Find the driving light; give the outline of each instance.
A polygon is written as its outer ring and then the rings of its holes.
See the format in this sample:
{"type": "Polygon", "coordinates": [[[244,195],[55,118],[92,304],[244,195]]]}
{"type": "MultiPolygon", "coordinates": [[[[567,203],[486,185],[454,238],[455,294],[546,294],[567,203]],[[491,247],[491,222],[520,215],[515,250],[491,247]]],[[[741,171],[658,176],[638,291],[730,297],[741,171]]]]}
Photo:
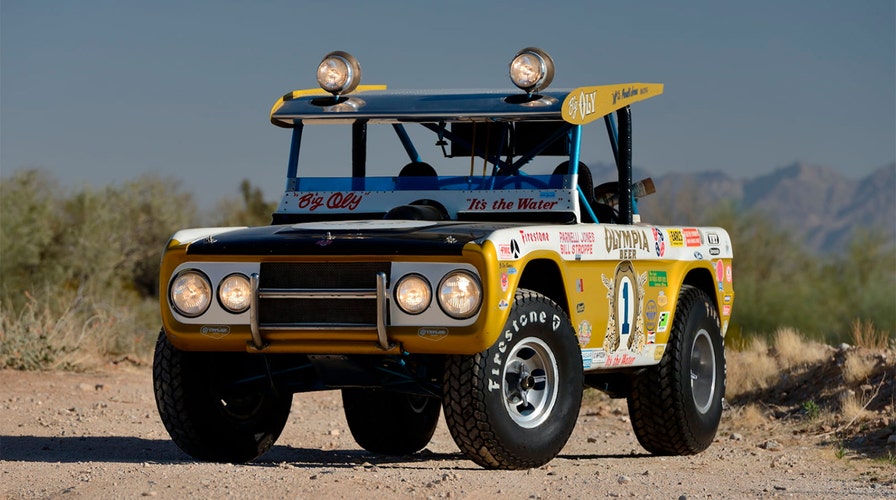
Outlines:
{"type": "Polygon", "coordinates": [[[395,288],[395,298],[396,302],[402,311],[412,315],[419,314],[428,308],[431,302],[432,294],[431,288],[428,282],[424,277],[414,274],[404,276],[400,279],[395,288]]]}
{"type": "Polygon", "coordinates": [[[482,291],[478,279],[470,273],[465,271],[453,271],[443,278],[439,286],[438,300],[443,312],[456,319],[464,319],[473,316],[478,310],[481,303],[482,291]]]}
{"type": "Polygon", "coordinates": [[[211,286],[205,275],[198,271],[193,270],[189,270],[180,273],[175,277],[170,286],[169,295],[170,301],[177,311],[184,316],[189,317],[195,317],[204,313],[207,309],[211,300],[211,286]]]}
{"type": "Polygon", "coordinates": [[[335,51],[326,55],[321,62],[317,71],[317,79],[319,84],[322,89],[336,96],[349,93],[355,89],[360,82],[361,76],[361,70],[360,65],[356,58],[343,51],[335,51]]]}
{"type": "Polygon", "coordinates": [[[516,86],[530,94],[547,88],[554,76],[554,64],[552,58],[544,51],[535,47],[529,47],[519,51],[515,56],[510,64],[510,78],[516,86]]]}
{"type": "Polygon", "coordinates": [[[246,276],[239,274],[233,274],[228,276],[219,284],[218,291],[218,298],[222,307],[233,313],[240,313],[248,309],[250,304],[251,290],[249,280],[246,276]]]}

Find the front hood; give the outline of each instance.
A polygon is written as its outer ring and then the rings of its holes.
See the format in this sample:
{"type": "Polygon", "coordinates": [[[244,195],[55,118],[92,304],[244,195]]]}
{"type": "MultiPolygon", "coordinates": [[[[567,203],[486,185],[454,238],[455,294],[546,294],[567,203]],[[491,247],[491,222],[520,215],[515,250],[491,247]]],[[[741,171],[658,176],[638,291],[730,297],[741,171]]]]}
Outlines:
{"type": "Polygon", "coordinates": [[[460,255],[465,244],[472,242],[480,243],[495,230],[520,226],[515,224],[418,221],[414,220],[361,220],[355,221],[314,222],[289,225],[278,225],[239,229],[196,240],[187,247],[187,255],[460,255]]]}

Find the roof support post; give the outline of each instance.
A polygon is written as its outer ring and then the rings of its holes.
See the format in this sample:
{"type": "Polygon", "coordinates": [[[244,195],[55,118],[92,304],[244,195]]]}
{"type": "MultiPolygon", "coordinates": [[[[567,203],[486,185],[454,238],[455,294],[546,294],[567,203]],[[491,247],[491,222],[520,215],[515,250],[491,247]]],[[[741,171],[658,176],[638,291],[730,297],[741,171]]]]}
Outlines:
{"type": "Polygon", "coordinates": [[[631,111],[630,105],[617,110],[618,124],[618,157],[617,161],[619,198],[619,223],[624,224],[633,224],[632,173],[632,144],[631,111]]]}

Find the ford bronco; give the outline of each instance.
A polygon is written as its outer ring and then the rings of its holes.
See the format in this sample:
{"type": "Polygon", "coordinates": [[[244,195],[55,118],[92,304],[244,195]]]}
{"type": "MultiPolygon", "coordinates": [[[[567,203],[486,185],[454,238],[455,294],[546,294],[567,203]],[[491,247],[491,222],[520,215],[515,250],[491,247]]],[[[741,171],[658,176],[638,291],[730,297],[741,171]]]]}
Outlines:
{"type": "Polygon", "coordinates": [[[720,422],[725,384],[724,337],[733,304],[732,242],[722,227],[657,226],[641,220],[637,200],[652,191],[652,182],[632,180],[631,104],[661,95],[662,84],[631,83],[548,90],[555,68],[546,52],[530,46],[516,54],[509,67],[514,91],[392,91],[381,85],[360,85],[361,67],[350,53],[328,53],[317,70],[319,89],[289,92],[273,105],[270,122],[291,132],[285,191],[268,227],[184,229],[170,237],[161,264],[160,300],[162,324],[153,363],[154,390],[160,417],[175,444],[199,460],[234,462],[252,461],[272,447],[288,420],[294,392],[340,389],[347,424],[358,446],[376,454],[407,455],[427,447],[442,413],[453,439],[468,458],[486,469],[525,469],[548,463],[563,449],[576,423],[586,386],[626,399],[634,432],[643,448],[655,454],[680,455],[699,453],[711,444],[720,422]],[[611,178],[596,187],[582,155],[599,142],[585,132],[605,130],[616,169],[611,178]]]}

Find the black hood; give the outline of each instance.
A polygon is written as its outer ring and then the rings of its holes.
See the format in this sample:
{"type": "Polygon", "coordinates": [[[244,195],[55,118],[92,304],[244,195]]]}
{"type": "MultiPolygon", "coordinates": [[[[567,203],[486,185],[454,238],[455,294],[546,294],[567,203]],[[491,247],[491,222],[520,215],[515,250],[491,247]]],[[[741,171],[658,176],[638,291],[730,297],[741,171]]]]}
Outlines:
{"type": "Polygon", "coordinates": [[[450,222],[395,221],[374,221],[364,220],[266,226],[235,230],[199,240],[189,245],[186,254],[193,255],[460,255],[465,244],[472,241],[479,243],[495,230],[515,226],[517,224],[450,222]]]}

